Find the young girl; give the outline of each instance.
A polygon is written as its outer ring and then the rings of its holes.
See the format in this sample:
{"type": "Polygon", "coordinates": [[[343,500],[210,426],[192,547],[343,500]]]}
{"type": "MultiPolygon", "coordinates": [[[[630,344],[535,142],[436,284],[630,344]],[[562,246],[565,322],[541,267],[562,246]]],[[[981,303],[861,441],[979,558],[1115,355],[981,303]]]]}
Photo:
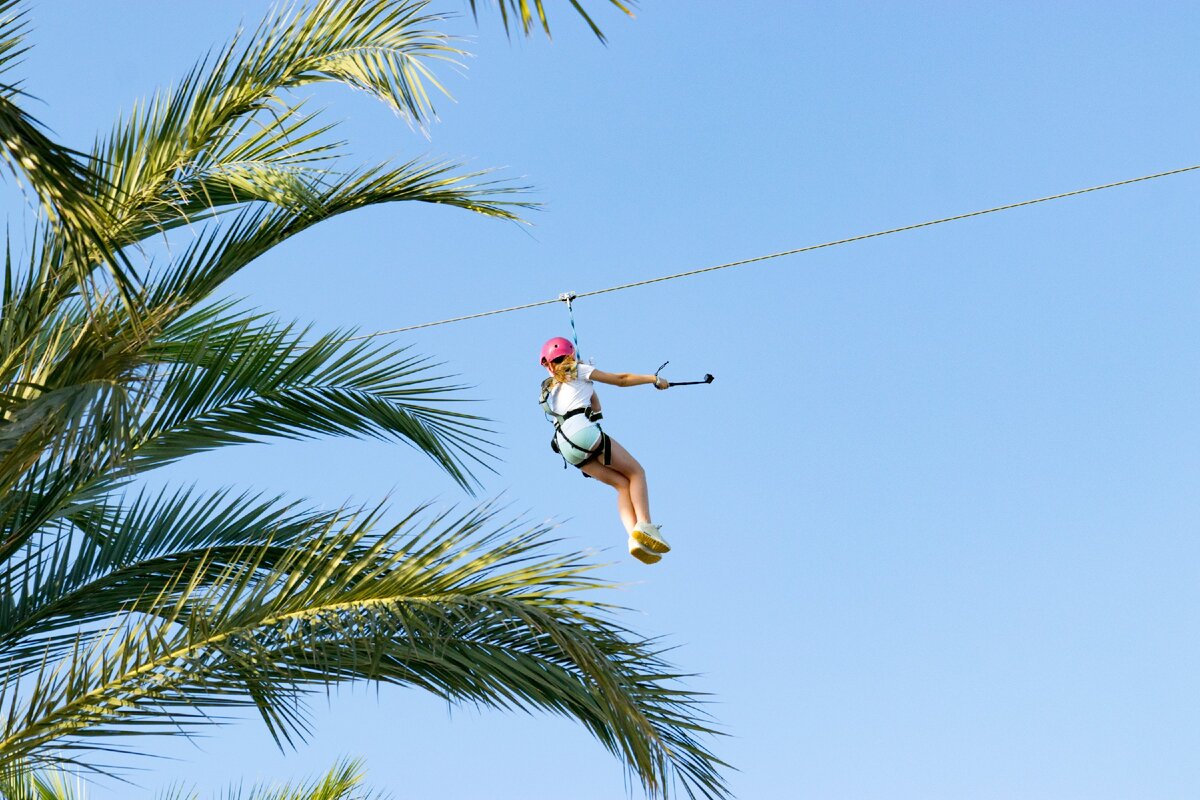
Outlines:
{"type": "Polygon", "coordinates": [[[615,488],[618,494],[618,510],[628,534],[628,548],[631,555],[646,564],[656,563],[671,548],[651,521],[645,470],[623,447],[600,429],[600,401],[594,391],[593,382],[625,387],[652,383],[659,390],[669,389],[670,383],[658,376],[623,373],[608,373],[576,361],[574,345],[566,338],[556,337],[546,342],[541,349],[540,362],[551,374],[542,384],[542,406],[555,422],[555,434],[552,446],[566,461],[582,470],[585,474],[615,488]]]}

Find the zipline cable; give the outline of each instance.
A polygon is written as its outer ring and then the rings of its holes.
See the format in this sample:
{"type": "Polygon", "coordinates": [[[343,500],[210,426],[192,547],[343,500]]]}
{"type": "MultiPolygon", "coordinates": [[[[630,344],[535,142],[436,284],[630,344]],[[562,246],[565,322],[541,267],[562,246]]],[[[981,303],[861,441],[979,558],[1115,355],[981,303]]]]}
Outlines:
{"type": "Polygon", "coordinates": [[[1174,175],[1200,169],[1200,164],[1071,191],[1050,196],[1018,202],[904,226],[731,262],[623,284],[587,292],[562,294],[555,298],[504,308],[361,335],[350,340],[360,340],[421,329],[522,310],[551,304],[604,294],[736,267],[768,260],[861,241],[1018,208],[1174,175]]]}

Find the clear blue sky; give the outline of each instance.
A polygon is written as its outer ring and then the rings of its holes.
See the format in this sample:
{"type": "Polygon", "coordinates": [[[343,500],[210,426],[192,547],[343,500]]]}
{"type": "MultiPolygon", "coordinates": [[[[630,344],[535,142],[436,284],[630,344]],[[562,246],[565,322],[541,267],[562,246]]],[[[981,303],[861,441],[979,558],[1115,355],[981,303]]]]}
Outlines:
{"type": "MultiPolygon", "coordinates": [[[[559,518],[573,546],[600,549],[636,629],[666,636],[729,736],[716,744],[738,798],[1174,798],[1200,795],[1200,586],[1200,440],[1197,350],[1200,173],[582,301],[576,311],[583,351],[603,369],[649,372],[669,358],[673,377],[718,376],[713,386],[657,393],[647,387],[603,392],[608,428],[648,467],[654,512],[676,549],[655,568],[628,559],[610,491],[559,467],[536,403],[538,344],[568,330],[564,309],[554,306],[410,334],[404,339],[461,375],[499,430],[504,460],[483,488],[532,520],[559,518]]],[[[339,219],[273,252],[229,287],[258,306],[325,327],[391,328],[729,261],[1200,162],[1196,40],[1200,8],[1190,3],[728,3],[648,0],[634,21],[601,10],[611,44],[604,48],[560,8],[555,40],[507,41],[494,18],[448,23],[474,39],[468,71],[445,76],[455,96],[426,140],[360,94],[320,92],[363,161],[442,154],[528,182],[544,207],[527,230],[443,208],[387,207],[339,219]]],[[[137,762],[139,792],[112,782],[94,789],[93,799],[138,797],[180,781],[211,795],[231,782],[313,774],[344,753],[365,757],[372,783],[398,797],[606,800],[626,794],[621,767],[580,729],[555,719],[449,708],[415,691],[362,687],[317,701],[312,743],[282,755],[254,720],[217,730],[196,745],[148,740],[159,759],[137,762]]],[[[67,142],[84,148],[138,97],[177,79],[202,53],[266,12],[266,0],[43,0],[34,6],[27,89],[45,103],[34,111],[67,142]]],[[[474,502],[406,447],[321,443],[247,448],[190,462],[170,479],[284,491],[330,504],[390,496],[397,508],[474,502]]],[[[462,13],[466,2],[439,0],[433,8],[462,13]]]]}

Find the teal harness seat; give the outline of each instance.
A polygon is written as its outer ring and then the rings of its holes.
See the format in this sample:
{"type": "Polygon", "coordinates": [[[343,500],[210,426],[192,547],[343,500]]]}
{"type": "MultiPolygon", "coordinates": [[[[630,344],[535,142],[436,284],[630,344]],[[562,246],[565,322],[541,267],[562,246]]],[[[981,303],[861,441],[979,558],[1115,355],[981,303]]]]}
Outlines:
{"type": "Polygon", "coordinates": [[[588,406],[573,408],[560,415],[554,411],[548,400],[553,387],[553,378],[548,378],[543,382],[540,403],[545,413],[554,425],[554,433],[550,447],[564,459],[564,469],[568,464],[580,468],[599,457],[605,466],[611,465],[611,440],[598,423],[603,414],[594,411],[588,406]]]}

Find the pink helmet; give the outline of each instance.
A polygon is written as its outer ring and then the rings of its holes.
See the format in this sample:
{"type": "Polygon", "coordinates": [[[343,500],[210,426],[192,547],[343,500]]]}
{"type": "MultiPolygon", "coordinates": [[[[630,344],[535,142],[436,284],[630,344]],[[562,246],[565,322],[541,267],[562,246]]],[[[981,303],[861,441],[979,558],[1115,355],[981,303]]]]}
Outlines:
{"type": "Polygon", "coordinates": [[[571,356],[575,355],[575,348],[570,340],[562,337],[556,337],[547,341],[541,348],[540,361],[541,365],[547,365],[555,359],[561,356],[571,356]]]}

